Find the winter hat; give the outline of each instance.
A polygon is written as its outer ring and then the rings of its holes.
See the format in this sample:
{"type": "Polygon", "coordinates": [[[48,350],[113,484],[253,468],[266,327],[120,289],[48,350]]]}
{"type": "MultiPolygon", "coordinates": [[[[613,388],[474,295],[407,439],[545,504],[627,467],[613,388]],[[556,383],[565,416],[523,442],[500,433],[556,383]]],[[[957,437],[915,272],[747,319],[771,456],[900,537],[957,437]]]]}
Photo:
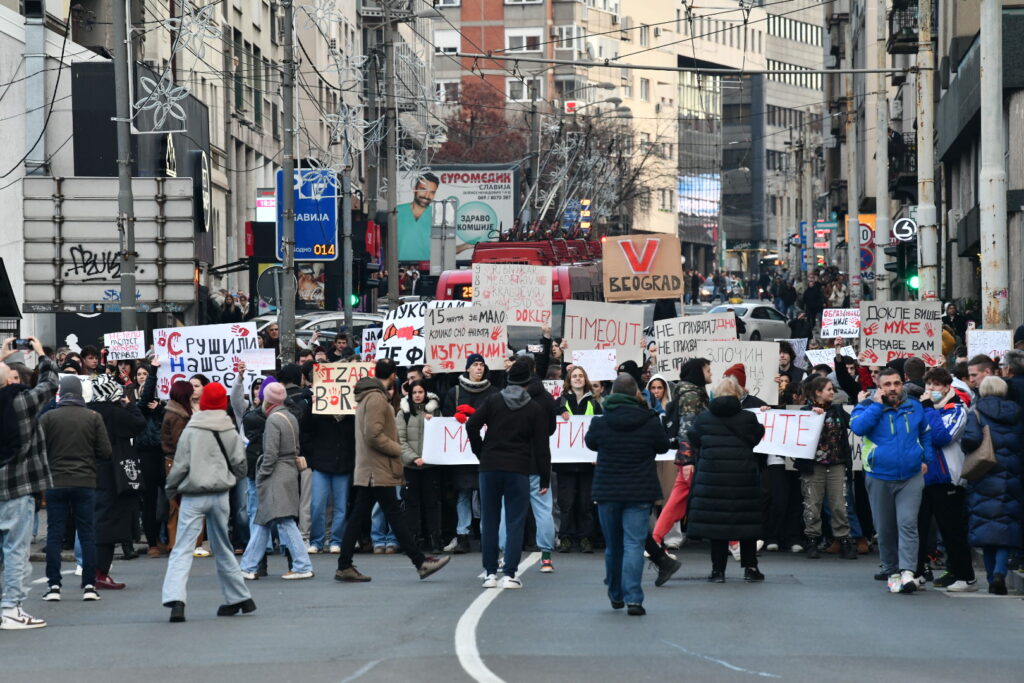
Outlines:
{"type": "Polygon", "coordinates": [[[264,400],[264,395],[265,389],[269,384],[277,382],[276,378],[273,376],[266,376],[261,382],[260,387],[258,391],[258,397],[261,402],[264,400]]]}
{"type": "Polygon", "coordinates": [[[525,385],[531,380],[531,374],[528,364],[522,360],[516,360],[511,366],[507,373],[507,383],[510,385],[525,385]]]}
{"type": "Polygon", "coordinates": [[[1020,342],[1024,342],[1024,325],[1019,325],[1016,329],[1013,336],[1013,344],[1015,345],[1020,342]]]}
{"type": "Polygon", "coordinates": [[[725,376],[729,376],[735,378],[741,388],[746,388],[746,376],[745,367],[741,362],[728,368],[723,374],[725,376]]]}
{"type": "Polygon", "coordinates": [[[263,400],[265,403],[276,404],[283,404],[287,397],[287,392],[284,386],[278,382],[271,382],[264,386],[263,391],[263,400]]]}
{"type": "Polygon", "coordinates": [[[474,363],[479,362],[485,365],[485,369],[487,366],[486,361],[482,355],[477,353],[473,353],[468,356],[466,360],[466,364],[465,368],[468,372],[468,370],[474,363]]]}
{"type": "Polygon", "coordinates": [[[640,368],[636,362],[632,360],[628,360],[619,365],[618,370],[617,368],[618,373],[626,373],[633,377],[639,387],[642,383],[641,381],[642,373],[640,368]]]}
{"type": "Polygon", "coordinates": [[[205,386],[199,402],[199,407],[201,411],[214,410],[227,410],[227,393],[224,387],[218,382],[212,382],[205,386]]]}
{"type": "Polygon", "coordinates": [[[59,383],[59,392],[62,398],[71,395],[81,398],[83,393],[83,390],[81,380],[76,376],[65,376],[60,378],[59,383]]]}
{"type": "Polygon", "coordinates": [[[97,375],[92,382],[92,402],[116,402],[122,397],[123,393],[122,386],[112,377],[108,375],[97,375]]]}

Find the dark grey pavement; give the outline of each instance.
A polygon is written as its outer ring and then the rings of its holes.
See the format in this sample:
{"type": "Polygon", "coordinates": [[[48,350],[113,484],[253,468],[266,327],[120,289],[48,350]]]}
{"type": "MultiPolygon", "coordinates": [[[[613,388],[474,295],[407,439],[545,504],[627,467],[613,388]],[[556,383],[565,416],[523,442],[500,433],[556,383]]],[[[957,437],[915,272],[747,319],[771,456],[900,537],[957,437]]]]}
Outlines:
{"type": "MultiPolygon", "coordinates": [[[[484,665],[505,681],[737,681],[741,680],[842,681],[1024,681],[1024,601],[1014,597],[997,598],[983,593],[951,596],[932,589],[912,595],[890,595],[872,577],[877,555],[846,562],[830,557],[815,561],[787,554],[764,553],[760,566],[769,579],[762,585],[744,585],[738,563],[730,562],[726,585],[704,583],[710,565],[705,545],[682,551],[683,570],[663,588],[653,588],[653,572],[645,574],[647,617],[633,617],[611,609],[604,595],[602,555],[555,555],[556,573],[542,576],[535,565],[524,574],[524,590],[504,592],[482,613],[476,639],[484,665]]],[[[81,603],[75,576],[65,576],[65,599],[58,604],[41,601],[43,583],[35,584],[25,609],[51,622],[45,630],[0,633],[0,680],[65,681],[275,681],[469,681],[454,652],[456,622],[479,594],[479,554],[456,556],[447,569],[421,582],[404,556],[356,556],[358,567],[374,579],[367,585],[341,585],[331,580],[336,556],[315,556],[316,579],[289,583],[276,577],[285,570],[283,557],[271,558],[271,577],[250,584],[259,609],[254,615],[225,618],[213,616],[220,601],[212,559],[195,559],[185,624],[167,624],[168,610],[159,605],[165,558],[115,562],[112,574],[130,585],[124,592],[104,592],[101,603],[81,603]]],[[[42,564],[33,562],[33,580],[42,577],[42,564]]]]}

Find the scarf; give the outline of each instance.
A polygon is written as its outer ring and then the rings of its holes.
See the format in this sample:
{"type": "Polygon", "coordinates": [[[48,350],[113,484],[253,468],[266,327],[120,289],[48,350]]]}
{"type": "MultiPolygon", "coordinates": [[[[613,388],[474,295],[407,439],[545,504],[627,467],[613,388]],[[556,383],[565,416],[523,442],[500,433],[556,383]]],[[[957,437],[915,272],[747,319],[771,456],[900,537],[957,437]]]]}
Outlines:
{"type": "Polygon", "coordinates": [[[460,375],[459,380],[460,386],[467,391],[471,393],[481,393],[490,387],[490,382],[486,377],[480,381],[473,381],[469,379],[468,375],[460,375]]]}

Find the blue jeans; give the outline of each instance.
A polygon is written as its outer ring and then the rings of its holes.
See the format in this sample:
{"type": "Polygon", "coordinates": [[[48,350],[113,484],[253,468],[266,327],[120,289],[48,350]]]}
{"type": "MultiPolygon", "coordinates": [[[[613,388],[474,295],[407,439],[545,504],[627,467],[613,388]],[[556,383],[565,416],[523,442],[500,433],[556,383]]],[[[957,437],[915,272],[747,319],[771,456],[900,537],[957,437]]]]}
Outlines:
{"type": "Polygon", "coordinates": [[[470,534],[473,517],[472,502],[473,489],[457,489],[456,493],[457,535],[468,535],[470,534]]]}
{"type": "Polygon", "coordinates": [[[205,518],[207,535],[215,561],[218,579],[225,604],[232,605],[248,600],[251,596],[239,569],[228,533],[228,521],[230,513],[229,491],[219,493],[203,495],[182,494],[178,517],[176,542],[168,561],[162,591],[162,602],[165,606],[174,601],[187,602],[187,582],[193,560],[193,552],[205,518]]]}
{"type": "MultiPolygon", "coordinates": [[[[553,497],[550,489],[542,496],[540,492],[540,475],[529,475],[530,487],[529,491],[530,503],[536,526],[536,543],[541,551],[549,552],[553,550],[555,539],[555,531],[553,515],[553,497]]],[[[503,507],[499,535],[499,547],[505,550],[505,511],[503,507]]]]}
{"type": "Polygon", "coordinates": [[[995,546],[983,546],[983,557],[988,583],[992,582],[994,574],[1000,574],[1005,578],[1008,572],[1008,563],[1010,552],[1009,547],[995,546]]]}
{"type": "Polygon", "coordinates": [[[232,506],[236,507],[236,512],[235,519],[237,540],[243,547],[247,545],[250,533],[250,516],[248,510],[248,487],[246,478],[239,478],[236,482],[235,486],[230,495],[233,496],[232,506]]]}
{"type": "Polygon", "coordinates": [[[479,472],[479,487],[481,507],[481,546],[483,566],[487,574],[497,574],[499,544],[499,526],[504,529],[506,540],[504,570],[505,576],[516,576],[521,557],[527,508],[530,498],[530,479],[528,475],[505,472],[479,472]]]}
{"type": "Polygon", "coordinates": [[[61,586],[61,551],[66,528],[66,518],[69,508],[73,513],[77,532],[81,542],[83,570],[81,580],[82,587],[95,584],[96,562],[95,530],[94,526],[95,514],[95,490],[91,488],[76,487],[49,489],[46,494],[47,512],[46,573],[49,586],[61,586]]]}
{"type": "Polygon", "coordinates": [[[292,559],[292,572],[305,572],[312,571],[312,567],[306,547],[302,540],[295,518],[289,517],[283,517],[271,521],[268,525],[253,524],[250,541],[242,557],[241,564],[241,571],[256,573],[259,562],[266,551],[266,547],[271,537],[271,526],[276,525],[280,538],[282,546],[287,546],[290,551],[292,559]]]}
{"type": "Polygon", "coordinates": [[[340,546],[343,536],[351,477],[351,474],[330,474],[313,470],[312,475],[310,545],[322,551],[325,546],[336,545],[340,546]],[[332,520],[329,542],[325,542],[327,505],[329,497],[332,501],[332,520]]]}
{"type": "Polygon", "coordinates": [[[598,515],[607,546],[605,551],[606,579],[609,600],[623,601],[629,604],[643,604],[644,594],[641,586],[644,558],[644,545],[649,529],[649,519],[652,507],[649,503],[618,503],[598,503],[598,515]]]}
{"type": "Polygon", "coordinates": [[[26,599],[28,592],[26,585],[32,570],[29,560],[32,527],[35,508],[33,496],[29,495],[0,502],[0,556],[3,560],[3,589],[0,604],[3,608],[15,607],[26,599]]]}
{"type": "MultiPolygon", "coordinates": [[[[252,535],[255,531],[256,524],[255,522],[258,504],[258,496],[254,478],[245,478],[246,486],[246,510],[250,535],[250,541],[252,535]]],[[[266,552],[271,552],[273,548],[272,540],[268,535],[266,552]]]]}
{"type": "MultiPolygon", "coordinates": [[[[387,521],[383,511],[379,503],[375,503],[371,515],[371,539],[374,547],[399,546],[396,534],[387,521]]],[[[401,486],[395,486],[396,497],[400,502],[401,498],[401,486]]]]}

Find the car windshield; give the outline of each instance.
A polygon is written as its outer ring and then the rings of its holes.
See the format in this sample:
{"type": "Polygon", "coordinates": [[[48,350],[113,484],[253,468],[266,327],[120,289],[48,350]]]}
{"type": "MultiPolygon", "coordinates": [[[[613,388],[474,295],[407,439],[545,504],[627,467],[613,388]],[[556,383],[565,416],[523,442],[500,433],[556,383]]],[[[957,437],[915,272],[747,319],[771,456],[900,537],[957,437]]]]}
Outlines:
{"type": "Polygon", "coordinates": [[[729,312],[731,308],[738,316],[743,317],[747,314],[748,308],[744,306],[722,305],[710,309],[709,314],[716,314],[729,312]]]}

